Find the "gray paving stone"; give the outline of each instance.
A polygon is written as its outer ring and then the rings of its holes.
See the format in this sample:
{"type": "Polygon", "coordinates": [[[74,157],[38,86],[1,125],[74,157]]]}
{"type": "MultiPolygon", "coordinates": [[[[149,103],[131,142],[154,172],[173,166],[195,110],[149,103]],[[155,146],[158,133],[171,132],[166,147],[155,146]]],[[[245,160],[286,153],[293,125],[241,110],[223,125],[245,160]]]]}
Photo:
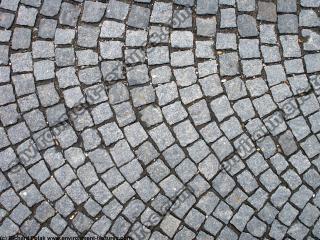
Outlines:
{"type": "Polygon", "coordinates": [[[283,35],[285,36],[281,36],[280,39],[284,52],[284,54],[283,52],[284,57],[300,57],[301,55],[300,46],[299,48],[298,40],[298,36],[297,36],[283,35]]]}
{"type": "Polygon", "coordinates": [[[158,98],[158,102],[160,106],[164,105],[172,101],[178,97],[178,93],[176,84],[173,82],[172,82],[165,84],[161,85],[156,88],[156,94],[158,98]]]}
{"type": "Polygon", "coordinates": [[[10,217],[14,222],[20,225],[31,213],[31,211],[24,205],[20,203],[15,209],[11,212],[10,217]]]}
{"type": "Polygon", "coordinates": [[[124,133],[127,139],[131,146],[135,147],[139,145],[148,138],[148,136],[146,132],[144,130],[140,123],[134,123],[134,124],[127,126],[124,129],[124,133]]]}
{"type": "Polygon", "coordinates": [[[27,127],[25,123],[23,122],[21,123],[19,123],[13,126],[8,129],[8,136],[11,143],[14,144],[18,143],[22,141],[30,136],[30,132],[27,127]]]}
{"type": "Polygon", "coordinates": [[[246,205],[242,205],[238,211],[233,217],[230,222],[240,231],[243,231],[247,223],[252,215],[253,215],[254,211],[253,209],[246,205]]]}
{"type": "Polygon", "coordinates": [[[271,199],[271,203],[272,201],[273,205],[279,208],[282,207],[283,204],[285,204],[291,195],[291,191],[287,188],[283,186],[279,186],[276,191],[272,194],[271,199]]]}
{"type": "Polygon", "coordinates": [[[306,37],[307,39],[307,40],[303,45],[304,49],[308,51],[317,50],[319,49],[319,40],[320,42],[319,36],[318,34],[311,30],[305,29],[304,28],[301,32],[303,37],[306,37]]]}
{"type": "Polygon", "coordinates": [[[212,186],[220,195],[224,197],[229,193],[232,191],[235,186],[235,181],[227,174],[223,173],[219,173],[213,180],[212,182],[212,186]]]}
{"type": "Polygon", "coordinates": [[[174,0],[175,3],[179,5],[189,6],[193,6],[194,4],[194,0],[174,0]]]}
{"type": "Polygon", "coordinates": [[[112,194],[111,193],[105,185],[100,181],[99,182],[92,187],[91,186],[90,192],[94,198],[98,203],[102,205],[106,203],[107,202],[112,198],[112,194]]]}
{"type": "Polygon", "coordinates": [[[257,8],[256,7],[255,1],[251,0],[237,0],[237,5],[238,11],[243,11],[248,12],[253,11],[257,8]]]}
{"type": "Polygon", "coordinates": [[[99,28],[86,25],[82,25],[78,27],[78,35],[77,44],[82,47],[96,47],[97,45],[97,41],[99,34],[99,28]]]}
{"type": "Polygon", "coordinates": [[[115,144],[114,147],[111,148],[110,152],[117,166],[120,166],[130,161],[134,156],[126,140],[121,140],[115,144]]]}
{"type": "Polygon", "coordinates": [[[40,227],[40,224],[33,218],[26,220],[21,226],[21,232],[26,236],[32,236],[36,234],[40,227]]]}
{"type": "Polygon", "coordinates": [[[119,128],[116,123],[112,122],[104,125],[99,128],[98,129],[102,136],[104,142],[107,146],[117,141],[122,138],[123,138],[123,134],[121,130],[119,128]]]}
{"type": "Polygon", "coordinates": [[[223,92],[222,86],[221,85],[219,76],[216,74],[211,76],[210,76],[200,79],[199,82],[203,91],[205,96],[212,97],[217,95],[223,92]]]}
{"type": "Polygon", "coordinates": [[[114,190],[112,192],[122,204],[126,203],[127,201],[135,195],[135,191],[133,189],[128,183],[129,182],[125,182],[120,185],[114,190]]]}
{"type": "Polygon", "coordinates": [[[259,46],[259,40],[257,39],[240,39],[239,44],[239,49],[240,57],[243,58],[256,58],[260,57],[259,46]]]}
{"type": "Polygon", "coordinates": [[[268,2],[259,1],[258,4],[258,14],[257,19],[260,20],[271,22],[276,22],[277,20],[277,13],[276,6],[274,3],[268,2]]]}
{"type": "Polygon", "coordinates": [[[220,9],[221,18],[220,27],[221,28],[232,28],[237,26],[236,22],[236,18],[235,9],[233,8],[227,8],[225,9],[220,9]]]}
{"type": "Polygon", "coordinates": [[[171,215],[166,215],[166,216],[160,225],[160,227],[169,237],[173,237],[173,236],[177,229],[181,221],[176,218],[170,214],[171,215]]]}
{"type": "Polygon", "coordinates": [[[62,3],[61,7],[61,11],[59,16],[59,20],[60,24],[65,25],[67,25],[72,27],[76,26],[77,21],[80,14],[80,10],[79,6],[74,5],[69,3],[62,3]]]}
{"type": "Polygon", "coordinates": [[[89,198],[87,202],[84,205],[84,207],[89,214],[94,217],[101,211],[102,207],[95,201],[91,198],[89,198]]]}
{"type": "Polygon", "coordinates": [[[78,213],[72,221],[73,226],[80,232],[84,232],[90,229],[90,227],[93,223],[92,220],[82,213],[78,213]]]}
{"type": "Polygon", "coordinates": [[[115,200],[110,201],[108,204],[107,203],[103,209],[103,211],[106,215],[107,216],[113,220],[114,218],[115,220],[115,217],[119,214],[123,207],[122,206],[118,201],[114,199],[115,200]]]}
{"type": "Polygon", "coordinates": [[[301,146],[306,153],[309,158],[311,158],[315,156],[320,153],[320,146],[319,142],[315,136],[309,136],[302,144],[301,142],[301,146]]]}
{"type": "Polygon", "coordinates": [[[270,192],[276,188],[280,183],[280,181],[276,174],[270,169],[269,169],[260,176],[260,181],[267,189],[270,192]]]}
{"type": "Polygon", "coordinates": [[[89,1],[85,1],[84,3],[83,12],[81,18],[82,21],[87,22],[93,23],[94,22],[99,22],[102,18],[105,12],[106,8],[106,4],[98,2],[89,1]]]}
{"type": "Polygon", "coordinates": [[[280,0],[282,1],[277,2],[277,11],[280,12],[288,13],[289,12],[296,12],[297,10],[297,4],[296,0],[292,0],[286,1],[280,0]]]}
{"type": "Polygon", "coordinates": [[[264,221],[269,224],[271,224],[277,220],[275,220],[277,213],[278,215],[279,211],[269,203],[267,203],[264,207],[264,208],[260,210],[258,214],[259,218],[260,218],[264,221]]]}
{"type": "Polygon", "coordinates": [[[277,40],[276,34],[275,31],[275,25],[271,24],[261,24],[260,27],[260,39],[261,43],[272,44],[276,44],[277,40]]]}
{"type": "Polygon", "coordinates": [[[285,60],[284,64],[286,69],[287,74],[295,74],[304,73],[303,64],[302,59],[293,59],[291,60],[285,60]]]}
{"type": "Polygon", "coordinates": [[[22,5],[22,6],[19,7],[18,13],[17,20],[16,19],[17,24],[22,25],[33,27],[35,23],[38,10],[35,8],[26,7],[22,5]]]}
{"type": "MultiPolygon", "coordinates": [[[[168,44],[169,42],[169,29],[168,27],[160,26],[151,26],[149,30],[149,41],[154,45],[161,44],[159,43],[164,43],[168,44]]],[[[147,44],[147,41],[144,43],[147,44]]],[[[173,23],[174,25],[174,22],[173,23]]],[[[191,22],[190,23],[191,25],[191,22]]]]}
{"type": "Polygon", "coordinates": [[[55,215],[52,219],[50,225],[53,231],[58,234],[61,234],[63,230],[64,230],[67,225],[67,222],[59,215],[55,215]]]}
{"type": "Polygon", "coordinates": [[[171,22],[172,16],[172,8],[173,8],[171,3],[166,3],[158,2],[154,4],[152,12],[150,19],[150,22],[155,23],[160,23],[167,24],[171,22]]]}
{"type": "Polygon", "coordinates": [[[271,63],[278,62],[281,60],[280,51],[279,53],[279,48],[276,46],[268,47],[270,46],[261,46],[261,50],[263,58],[265,63],[271,63]]]}
{"type": "Polygon", "coordinates": [[[173,103],[166,106],[162,108],[162,111],[165,118],[169,124],[173,124],[178,122],[186,118],[187,117],[187,113],[181,102],[176,101],[176,102],[173,103]]]}
{"type": "Polygon", "coordinates": [[[202,93],[199,85],[197,84],[196,84],[191,85],[191,86],[180,89],[179,90],[180,95],[181,99],[184,104],[188,104],[196,100],[201,98],[202,97],[202,93]]]}
{"type": "Polygon", "coordinates": [[[17,53],[11,54],[10,59],[10,61],[12,65],[12,71],[15,72],[26,72],[31,71],[33,70],[32,63],[32,57],[30,52],[27,52],[23,53],[17,53]]]}
{"type": "Polygon", "coordinates": [[[144,30],[127,30],[126,33],[126,45],[132,47],[145,46],[147,42],[147,32],[144,30]]]}
{"type": "Polygon", "coordinates": [[[306,66],[307,72],[310,73],[316,72],[319,71],[319,64],[318,64],[320,60],[320,55],[318,54],[308,54],[310,55],[305,55],[304,59],[306,66]]]}
{"type": "Polygon", "coordinates": [[[76,178],[76,176],[73,171],[71,167],[67,164],[63,166],[56,170],[54,174],[57,180],[63,188],[70,184],[72,180],[76,178]]]}
{"type": "Polygon", "coordinates": [[[213,48],[214,42],[212,41],[196,41],[196,51],[195,53],[197,58],[211,59],[215,58],[213,48]]]}
{"type": "Polygon", "coordinates": [[[163,163],[164,162],[158,159],[155,162],[148,166],[147,170],[151,178],[157,183],[159,182],[169,174],[170,172],[169,168],[163,163]]]}
{"type": "Polygon", "coordinates": [[[249,98],[245,98],[238,101],[232,106],[235,111],[242,120],[243,121],[249,120],[250,119],[254,117],[255,115],[254,109],[252,103],[249,98]]]}
{"type": "Polygon", "coordinates": [[[61,6],[61,0],[55,1],[57,2],[52,2],[48,0],[45,0],[41,8],[40,13],[43,15],[52,17],[58,14],[60,6],[61,6]]]}
{"type": "MultiPolygon", "coordinates": [[[[186,50],[184,51],[180,51],[171,53],[171,66],[176,67],[182,67],[189,66],[194,64],[194,55],[192,51],[190,50],[186,50]]],[[[161,54],[164,56],[159,59],[161,60],[165,58],[167,59],[165,60],[161,61],[163,62],[158,62],[158,64],[163,63],[168,63],[169,61],[169,53],[166,52],[161,54]]],[[[157,57],[156,55],[155,57],[157,57]]]]}
{"type": "Polygon", "coordinates": [[[145,64],[141,64],[133,67],[127,68],[127,76],[129,85],[137,85],[146,83],[151,79],[149,79],[147,66],[145,64]]]}
{"type": "Polygon", "coordinates": [[[23,49],[27,49],[30,47],[31,43],[31,30],[27,28],[24,28],[18,27],[14,29],[12,36],[12,46],[11,48],[15,50],[23,49]]]}
{"type": "Polygon", "coordinates": [[[4,235],[9,236],[13,236],[18,233],[19,229],[19,227],[13,222],[8,218],[4,220],[2,226],[0,228],[1,231],[4,235]]]}
{"type": "Polygon", "coordinates": [[[47,198],[51,201],[57,200],[59,198],[63,195],[63,191],[54,178],[52,178],[48,180],[41,185],[40,190],[47,198]]]}
{"type": "Polygon", "coordinates": [[[105,172],[102,176],[103,181],[106,183],[107,187],[111,188],[116,186],[122,182],[124,181],[124,179],[120,172],[114,167],[105,172]]]}
{"type": "Polygon", "coordinates": [[[15,17],[14,14],[9,13],[1,11],[0,14],[1,18],[0,22],[0,26],[6,29],[9,29],[11,27],[15,17]]]}
{"type": "Polygon", "coordinates": [[[245,86],[245,84],[240,78],[236,77],[236,78],[229,80],[224,83],[224,86],[226,90],[228,97],[229,100],[237,100],[241,98],[246,96],[247,94],[245,86]]]}
{"type": "Polygon", "coordinates": [[[174,141],[172,134],[166,125],[164,123],[150,130],[149,133],[152,139],[154,140],[158,147],[160,151],[162,151],[171,145],[174,141]]]}
{"type": "Polygon", "coordinates": [[[136,118],[131,106],[129,102],[125,102],[118,105],[114,106],[113,105],[114,112],[115,110],[116,117],[120,127],[124,126],[133,122],[136,118]]]}
{"type": "Polygon", "coordinates": [[[150,105],[148,106],[142,110],[140,112],[141,117],[139,118],[148,126],[152,126],[156,124],[160,123],[163,121],[163,117],[160,108],[150,105]]]}
{"type": "Polygon", "coordinates": [[[0,82],[2,83],[9,82],[10,76],[10,67],[6,66],[1,66],[0,69],[0,82]]]}
{"type": "Polygon", "coordinates": [[[210,2],[204,1],[202,0],[197,2],[197,8],[196,10],[197,14],[201,15],[210,14],[216,14],[218,10],[218,1],[214,1],[210,2]]]}
{"type": "MultiPolygon", "coordinates": [[[[119,23],[115,21],[111,21],[107,20],[108,21],[104,21],[101,27],[100,37],[103,38],[123,38],[124,35],[125,25],[121,23],[119,23]]],[[[99,31],[97,31],[97,35],[99,35],[99,31]]]]}
{"type": "Polygon", "coordinates": [[[63,91],[64,99],[65,99],[65,103],[67,107],[72,108],[82,103],[84,103],[84,98],[81,90],[80,87],[73,87],[75,88],[70,88],[66,90],[63,91]]]}
{"type": "Polygon", "coordinates": [[[216,17],[207,18],[203,18],[197,17],[196,20],[197,31],[197,35],[207,37],[214,36],[216,32],[216,26],[217,24],[216,17]],[[211,27],[208,27],[209,26],[211,27]]]}
{"type": "MultiPolygon", "coordinates": [[[[232,216],[233,212],[229,206],[225,203],[224,202],[220,202],[216,208],[213,213],[213,216],[217,218],[226,224],[227,223],[228,223],[232,216]]],[[[222,227],[221,225],[220,229],[222,227]]]]}
{"type": "Polygon", "coordinates": [[[238,16],[237,19],[238,30],[241,37],[253,37],[258,35],[258,33],[256,21],[253,17],[249,15],[244,14],[238,16]]]}
{"type": "Polygon", "coordinates": [[[223,76],[233,76],[239,74],[239,67],[238,54],[235,52],[229,52],[231,53],[226,53],[222,55],[219,56],[220,70],[220,74],[223,76]]]}
{"type": "Polygon", "coordinates": [[[222,96],[214,100],[210,103],[211,108],[218,120],[221,121],[225,118],[233,114],[233,111],[230,105],[229,101],[225,95],[222,96]]]}
{"type": "Polygon", "coordinates": [[[247,77],[254,77],[260,75],[261,75],[261,70],[262,72],[263,65],[261,60],[243,60],[241,61],[243,72],[243,74],[247,77]]]}
{"type": "Polygon", "coordinates": [[[231,117],[229,120],[225,121],[221,124],[221,128],[222,130],[225,134],[227,138],[231,140],[239,135],[243,132],[239,121],[234,117],[231,117]]]}
{"type": "MultiPolygon", "coordinates": [[[[66,188],[66,191],[70,198],[78,205],[82,203],[88,199],[88,195],[85,190],[83,186],[81,184],[79,180],[76,180],[70,185],[66,188]]],[[[71,206],[70,207],[71,209],[71,206]]]]}
{"type": "Polygon", "coordinates": [[[1,194],[0,201],[4,208],[8,211],[10,211],[16,207],[19,203],[19,198],[12,188],[9,189],[5,191],[1,194]]]}
{"type": "Polygon", "coordinates": [[[40,20],[38,36],[45,39],[53,39],[55,35],[55,31],[57,26],[57,20],[44,18],[40,20]]]}
{"type": "Polygon", "coordinates": [[[191,209],[191,210],[186,217],[186,219],[185,220],[187,225],[188,225],[195,230],[198,230],[201,225],[204,221],[205,220],[205,216],[197,210],[193,209],[191,209]]]}
{"type": "Polygon", "coordinates": [[[139,87],[135,88],[130,91],[131,94],[134,107],[138,107],[144,105],[155,102],[155,95],[154,88],[151,86],[148,86],[144,87],[139,87]]]}
{"type": "Polygon", "coordinates": [[[235,34],[231,33],[217,33],[216,46],[217,49],[230,49],[237,50],[237,38],[235,34]]]}
{"type": "Polygon", "coordinates": [[[209,109],[205,100],[200,100],[199,102],[195,103],[191,106],[188,109],[189,114],[190,114],[193,121],[195,125],[201,125],[210,121],[211,119],[209,109]]]}
{"type": "Polygon", "coordinates": [[[296,15],[292,14],[284,14],[278,16],[278,29],[280,33],[297,33],[298,31],[298,18],[296,15]]]}
{"type": "Polygon", "coordinates": [[[57,91],[53,83],[51,83],[47,84],[41,85],[37,87],[38,95],[41,105],[45,107],[54,105],[55,104],[59,102],[59,96],[57,91]]]}
{"type": "Polygon", "coordinates": [[[257,218],[255,217],[253,217],[248,223],[247,228],[249,232],[253,235],[257,237],[262,237],[266,230],[266,224],[257,218]]]}
{"type": "Polygon", "coordinates": [[[62,67],[67,66],[71,66],[73,65],[75,61],[75,57],[74,50],[73,48],[56,48],[55,51],[56,62],[57,66],[62,67]]]}
{"type": "Polygon", "coordinates": [[[0,89],[3,94],[0,98],[0,105],[4,105],[11,102],[15,101],[15,97],[13,92],[13,88],[11,84],[6,84],[8,85],[2,85],[0,88],[0,89]]]}
{"type": "Polygon", "coordinates": [[[123,43],[119,41],[102,41],[104,42],[100,42],[100,55],[101,55],[103,59],[113,59],[122,58],[122,51],[123,43]]]}
{"type": "Polygon", "coordinates": [[[73,40],[75,36],[75,30],[71,29],[69,29],[57,28],[55,33],[54,42],[57,44],[67,44],[72,43],[73,40]]]}
{"type": "Polygon", "coordinates": [[[128,16],[128,25],[132,27],[145,29],[147,28],[149,24],[150,10],[146,8],[138,6],[139,5],[133,5],[131,8],[131,9],[128,16]]]}
{"type": "Polygon", "coordinates": [[[249,193],[252,192],[258,187],[258,185],[256,181],[250,172],[245,170],[240,174],[237,177],[237,181],[240,185],[245,191],[247,194],[251,194],[249,193]]]}
{"type": "Polygon", "coordinates": [[[274,110],[276,109],[276,104],[275,104],[270,96],[271,95],[266,94],[261,97],[257,98],[254,101],[253,99],[253,104],[256,109],[257,110],[259,115],[262,117],[274,110]]]}
{"type": "MultiPolygon", "coordinates": [[[[160,46],[156,47],[148,48],[147,50],[148,64],[151,65],[155,65],[169,63],[169,50],[167,46],[160,46]]],[[[172,62],[174,62],[173,59],[172,62]]]]}
{"type": "Polygon", "coordinates": [[[147,177],[145,177],[141,179],[134,184],[133,187],[137,192],[137,193],[141,198],[144,202],[147,202],[156,195],[159,191],[160,190],[154,182],[147,177]]]}
{"type": "Polygon", "coordinates": [[[125,19],[128,13],[129,8],[129,4],[121,2],[122,1],[113,0],[109,2],[107,8],[106,15],[108,18],[112,18],[116,19],[123,20],[125,19]]]}
{"type": "Polygon", "coordinates": [[[188,159],[183,160],[175,169],[175,171],[180,179],[185,183],[189,181],[195,174],[197,170],[196,166],[191,160],[187,158],[188,159]],[[187,168],[187,172],[186,170],[187,168]]]}
{"type": "Polygon", "coordinates": [[[193,46],[193,36],[192,32],[188,31],[173,31],[170,36],[171,42],[171,46],[175,48],[192,48],[193,46]]]}
{"type": "Polygon", "coordinates": [[[217,234],[222,227],[223,226],[221,222],[220,222],[215,218],[214,218],[211,216],[209,216],[206,221],[204,225],[205,230],[206,230],[212,234],[217,234]]]}

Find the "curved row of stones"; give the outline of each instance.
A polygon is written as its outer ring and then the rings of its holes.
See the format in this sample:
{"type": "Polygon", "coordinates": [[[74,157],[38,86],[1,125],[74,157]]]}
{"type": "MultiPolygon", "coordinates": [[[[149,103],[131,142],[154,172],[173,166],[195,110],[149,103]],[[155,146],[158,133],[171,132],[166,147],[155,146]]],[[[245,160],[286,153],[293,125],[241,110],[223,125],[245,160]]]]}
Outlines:
{"type": "Polygon", "coordinates": [[[154,1],[148,0],[123,1],[43,0],[2,0],[0,4],[0,192],[0,236],[101,236],[130,237],[134,239],[320,239],[320,174],[320,146],[319,79],[317,74],[320,70],[319,0],[280,0],[276,1],[234,0],[195,0],[154,1]]]}

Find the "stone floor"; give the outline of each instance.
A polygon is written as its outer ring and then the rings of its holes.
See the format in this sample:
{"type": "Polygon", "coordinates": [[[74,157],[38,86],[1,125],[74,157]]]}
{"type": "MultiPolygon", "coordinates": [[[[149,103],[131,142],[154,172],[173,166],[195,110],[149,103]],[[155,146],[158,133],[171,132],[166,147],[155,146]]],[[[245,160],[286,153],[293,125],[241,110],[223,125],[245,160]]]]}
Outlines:
{"type": "Polygon", "coordinates": [[[320,0],[112,0],[108,1],[68,0],[0,0],[0,237],[16,235],[29,236],[101,236],[130,237],[134,239],[228,240],[275,239],[320,239],[320,142],[320,27],[320,0]]]}

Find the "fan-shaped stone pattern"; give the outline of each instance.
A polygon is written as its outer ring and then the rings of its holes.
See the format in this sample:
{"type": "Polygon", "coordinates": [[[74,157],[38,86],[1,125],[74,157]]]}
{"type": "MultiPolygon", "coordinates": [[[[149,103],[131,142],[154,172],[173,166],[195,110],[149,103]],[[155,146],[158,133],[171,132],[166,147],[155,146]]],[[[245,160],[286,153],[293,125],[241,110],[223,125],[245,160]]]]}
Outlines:
{"type": "Polygon", "coordinates": [[[320,118],[319,107],[320,37],[319,0],[133,0],[1,0],[0,6],[0,236],[99,236],[130,237],[137,240],[152,239],[320,239],[320,174],[320,118]]]}

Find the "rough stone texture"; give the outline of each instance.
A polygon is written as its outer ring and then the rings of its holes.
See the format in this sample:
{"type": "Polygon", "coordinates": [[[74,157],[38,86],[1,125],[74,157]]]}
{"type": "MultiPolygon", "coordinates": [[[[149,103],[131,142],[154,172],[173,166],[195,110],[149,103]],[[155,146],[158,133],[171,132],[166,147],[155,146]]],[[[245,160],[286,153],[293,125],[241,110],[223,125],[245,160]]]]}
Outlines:
{"type": "Polygon", "coordinates": [[[320,239],[320,233],[320,102],[320,37],[318,29],[320,25],[318,0],[184,0],[164,1],[138,0],[128,1],[116,0],[104,1],[82,0],[67,1],[57,0],[0,0],[0,237],[9,237],[14,235],[48,237],[64,236],[89,237],[131,237],[136,240],[175,239],[226,240],[277,239],[320,239]]]}

